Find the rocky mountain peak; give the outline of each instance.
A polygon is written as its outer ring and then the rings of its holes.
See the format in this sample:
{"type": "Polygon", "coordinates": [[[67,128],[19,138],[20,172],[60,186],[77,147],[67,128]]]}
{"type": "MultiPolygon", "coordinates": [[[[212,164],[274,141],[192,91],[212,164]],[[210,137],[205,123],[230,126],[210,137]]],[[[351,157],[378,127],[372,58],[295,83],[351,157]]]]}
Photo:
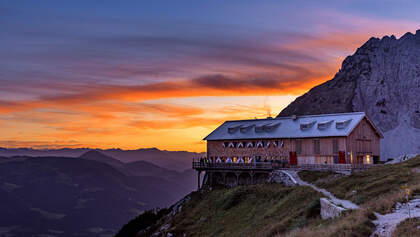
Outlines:
{"type": "Polygon", "coordinates": [[[381,39],[372,37],[352,55],[345,58],[339,71],[333,79],[315,87],[305,94],[299,97],[281,112],[279,116],[331,113],[364,111],[384,133],[385,137],[381,144],[382,158],[395,157],[402,154],[415,153],[420,153],[420,29],[414,34],[408,32],[398,39],[394,36],[385,36],[381,39]]]}

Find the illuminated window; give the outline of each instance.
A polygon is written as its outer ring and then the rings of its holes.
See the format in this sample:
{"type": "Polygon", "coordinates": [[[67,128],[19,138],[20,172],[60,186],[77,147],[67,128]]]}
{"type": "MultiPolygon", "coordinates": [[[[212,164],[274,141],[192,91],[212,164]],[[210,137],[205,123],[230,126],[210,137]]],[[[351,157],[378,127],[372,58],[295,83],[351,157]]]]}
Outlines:
{"type": "Polygon", "coordinates": [[[367,164],[371,164],[371,159],[370,155],[366,155],[366,162],[367,164]]]}

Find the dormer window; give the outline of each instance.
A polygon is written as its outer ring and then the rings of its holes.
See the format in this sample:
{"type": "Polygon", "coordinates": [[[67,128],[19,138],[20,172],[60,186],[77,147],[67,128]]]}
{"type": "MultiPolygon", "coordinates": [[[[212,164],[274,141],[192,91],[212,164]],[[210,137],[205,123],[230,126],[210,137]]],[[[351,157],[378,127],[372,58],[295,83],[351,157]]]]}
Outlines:
{"type": "Polygon", "coordinates": [[[330,121],[319,122],[318,125],[318,129],[320,130],[324,130],[330,127],[334,120],[330,120],[330,121]]]}
{"type": "Polygon", "coordinates": [[[256,125],[252,124],[250,125],[240,127],[240,131],[241,133],[245,133],[251,130],[253,126],[254,127],[256,125]]]}
{"type": "Polygon", "coordinates": [[[273,131],[279,126],[280,126],[281,123],[279,122],[277,123],[264,125],[263,127],[264,131],[268,132],[272,132],[273,131]]]}
{"type": "Polygon", "coordinates": [[[260,126],[255,126],[255,132],[258,133],[264,132],[264,125],[260,126]]]}
{"type": "Polygon", "coordinates": [[[347,127],[348,125],[352,120],[353,119],[349,119],[347,120],[341,121],[337,121],[336,124],[336,128],[339,129],[343,129],[347,127]]]}
{"type": "Polygon", "coordinates": [[[314,121],[306,123],[301,123],[300,125],[300,129],[303,130],[308,130],[313,127],[316,122],[317,121],[314,121]]]}
{"type": "Polygon", "coordinates": [[[232,134],[235,133],[240,129],[241,125],[237,125],[237,126],[228,127],[228,133],[232,134]]]}

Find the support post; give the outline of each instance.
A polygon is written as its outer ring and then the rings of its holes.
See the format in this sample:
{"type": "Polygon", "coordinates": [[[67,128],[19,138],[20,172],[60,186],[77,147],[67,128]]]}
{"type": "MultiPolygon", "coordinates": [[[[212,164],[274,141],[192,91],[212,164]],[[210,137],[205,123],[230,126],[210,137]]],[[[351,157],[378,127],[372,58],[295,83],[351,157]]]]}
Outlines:
{"type": "Polygon", "coordinates": [[[201,171],[198,171],[198,187],[197,191],[201,190],[200,189],[200,179],[201,181],[200,177],[201,171]]]}
{"type": "Polygon", "coordinates": [[[208,177],[208,181],[210,185],[210,187],[213,187],[213,172],[211,172],[207,171],[208,177]]]}
{"type": "Polygon", "coordinates": [[[226,185],[226,172],[222,172],[223,184],[226,185]]]}
{"type": "Polygon", "coordinates": [[[240,172],[235,172],[236,176],[236,186],[240,185],[239,184],[239,180],[240,172]]]}

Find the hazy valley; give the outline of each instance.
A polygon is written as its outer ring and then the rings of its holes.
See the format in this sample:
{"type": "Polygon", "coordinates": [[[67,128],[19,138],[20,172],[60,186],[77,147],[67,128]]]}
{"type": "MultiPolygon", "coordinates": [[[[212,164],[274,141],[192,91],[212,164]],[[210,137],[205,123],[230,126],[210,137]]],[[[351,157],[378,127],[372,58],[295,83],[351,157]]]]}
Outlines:
{"type": "Polygon", "coordinates": [[[55,236],[113,236],[123,224],[143,211],[157,207],[164,207],[171,204],[196,188],[196,177],[193,169],[188,169],[181,172],[160,167],[149,162],[140,160],[129,163],[125,163],[96,151],[89,151],[78,157],[64,157],[50,156],[32,157],[26,156],[4,157],[0,158],[0,201],[5,205],[1,205],[0,233],[26,237],[41,234],[55,236]]]}

